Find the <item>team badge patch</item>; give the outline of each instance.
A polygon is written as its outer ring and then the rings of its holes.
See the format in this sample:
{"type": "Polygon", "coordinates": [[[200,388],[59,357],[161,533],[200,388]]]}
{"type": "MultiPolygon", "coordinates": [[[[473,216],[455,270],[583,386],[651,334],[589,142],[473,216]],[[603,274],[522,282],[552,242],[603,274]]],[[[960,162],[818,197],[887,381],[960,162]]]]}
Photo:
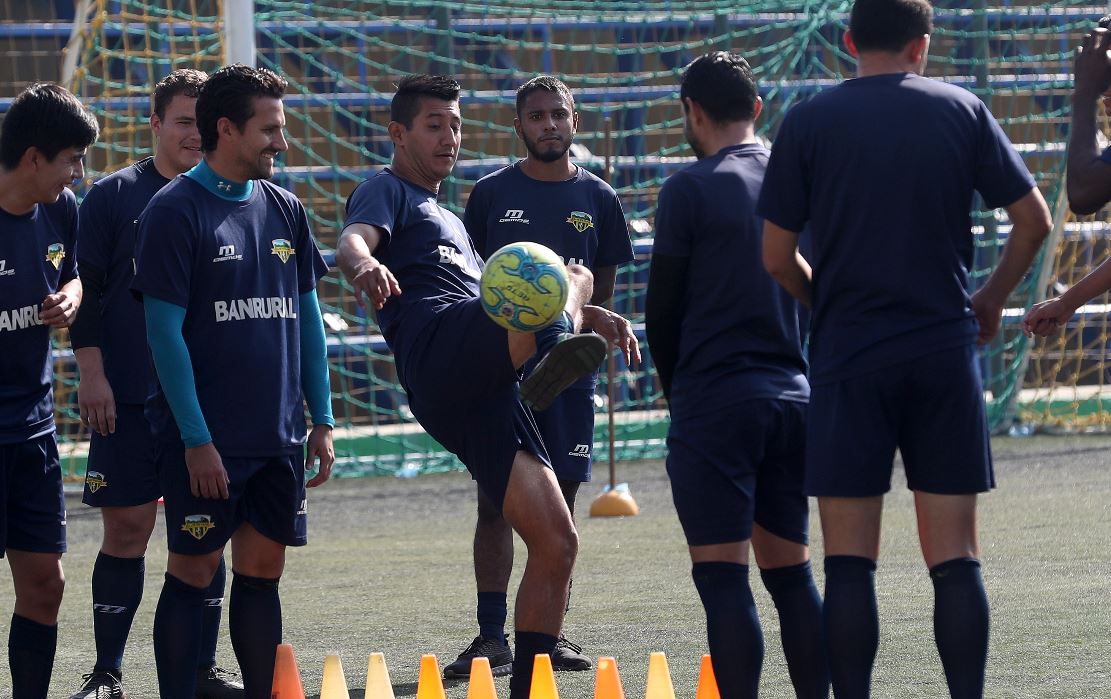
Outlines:
{"type": "Polygon", "coordinates": [[[216,526],[209,515],[191,515],[185,517],[181,530],[187,532],[198,540],[202,539],[207,533],[210,530],[216,526]]]}
{"type": "Polygon", "coordinates": [[[283,239],[272,240],[272,254],[277,255],[282,262],[286,263],[290,256],[294,255],[295,251],[289,240],[283,239]]]}
{"type": "Polygon", "coordinates": [[[566,222],[571,224],[579,233],[582,233],[589,228],[593,227],[592,216],[588,213],[580,211],[572,211],[566,222]]]}
{"type": "Polygon", "coordinates": [[[95,493],[102,488],[107,487],[107,482],[102,473],[94,471],[88,471],[86,477],[86,485],[91,493],[95,493]]]}
{"type": "Polygon", "coordinates": [[[47,248],[45,260],[49,261],[57,270],[59,268],[61,263],[65,256],[65,252],[64,245],[60,243],[54,243],[47,248]]]}

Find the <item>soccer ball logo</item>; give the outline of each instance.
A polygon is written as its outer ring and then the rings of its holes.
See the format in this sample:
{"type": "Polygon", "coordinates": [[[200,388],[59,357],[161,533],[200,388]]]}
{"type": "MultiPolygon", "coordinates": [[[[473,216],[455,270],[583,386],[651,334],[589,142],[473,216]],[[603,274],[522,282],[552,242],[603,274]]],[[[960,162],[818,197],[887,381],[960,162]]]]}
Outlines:
{"type": "Polygon", "coordinates": [[[480,280],[480,292],[483,308],[497,324],[509,330],[531,332],[544,328],[560,316],[568,299],[569,278],[562,260],[550,249],[537,243],[521,242],[504,246],[491,255],[487,261],[480,280]]]}

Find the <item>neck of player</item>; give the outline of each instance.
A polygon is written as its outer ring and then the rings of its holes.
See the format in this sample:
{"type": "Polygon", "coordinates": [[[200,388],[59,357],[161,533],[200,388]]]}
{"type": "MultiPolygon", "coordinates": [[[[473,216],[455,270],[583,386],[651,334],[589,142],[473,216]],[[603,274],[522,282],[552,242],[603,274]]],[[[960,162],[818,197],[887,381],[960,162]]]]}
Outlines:
{"type": "Polygon", "coordinates": [[[520,162],[521,171],[529,178],[542,181],[558,182],[568,180],[576,174],[577,170],[576,166],[572,163],[568,152],[558,160],[550,162],[545,162],[528,155],[520,162]]]}
{"type": "Polygon", "coordinates": [[[726,124],[716,128],[708,129],[703,136],[702,143],[706,151],[705,157],[710,157],[718,153],[725,148],[752,143],[758,143],[755,133],[753,121],[740,121],[726,124]]]}
{"type": "Polygon", "coordinates": [[[233,182],[243,184],[251,179],[250,174],[246,172],[234,162],[232,158],[220,153],[218,149],[204,153],[203,160],[214,173],[221,178],[233,182]]]}

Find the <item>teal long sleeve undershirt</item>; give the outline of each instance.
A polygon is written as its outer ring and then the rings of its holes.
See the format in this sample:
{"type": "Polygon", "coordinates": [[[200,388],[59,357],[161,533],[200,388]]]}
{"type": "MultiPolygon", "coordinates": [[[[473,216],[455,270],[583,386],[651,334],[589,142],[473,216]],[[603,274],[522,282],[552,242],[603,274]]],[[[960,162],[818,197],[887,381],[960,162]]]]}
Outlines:
{"type": "MultiPolygon", "coordinates": [[[[185,308],[146,295],[144,303],[148,340],[161,386],[187,448],[201,446],[213,441],[199,406],[190,356],[182,332],[186,312],[185,308]]],[[[331,407],[326,341],[320,309],[315,290],[311,290],[299,296],[302,388],[314,425],[334,425],[331,407]]]]}

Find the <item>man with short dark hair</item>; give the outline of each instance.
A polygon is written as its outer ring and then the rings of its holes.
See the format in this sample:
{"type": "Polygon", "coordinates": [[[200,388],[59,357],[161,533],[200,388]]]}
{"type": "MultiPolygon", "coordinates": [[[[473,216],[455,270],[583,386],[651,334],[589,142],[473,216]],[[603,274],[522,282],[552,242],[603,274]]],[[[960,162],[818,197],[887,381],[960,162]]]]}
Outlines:
{"type": "Polygon", "coordinates": [[[879,632],[875,585],[883,496],[890,488],[895,449],[901,453],[908,486],[914,493],[922,553],[934,586],[934,636],[952,697],[982,697],[988,645],[989,613],[980,567],[976,512],[977,495],[995,486],[976,343],[987,343],[997,332],[1007,295],[1022,279],[1050,228],[1049,212],[1029,172],[986,106],[969,91],[923,77],[932,28],[932,8],[926,0],[857,0],[852,9],[845,45],[858,62],[857,76],[802,103],[787,113],[775,140],[757,210],[765,219],[763,255],[767,270],[801,302],[813,305],[809,349],[811,395],[807,434],[805,492],[818,497],[825,551],[825,634],[834,692],[838,699],[868,697],[879,632]],[[1005,207],[1013,225],[997,267],[974,294],[970,274],[974,249],[970,206],[977,191],[988,208],[1005,207]],[[797,254],[798,233],[808,226],[811,236],[810,265],[797,254]]]}
{"type": "MultiPolygon", "coordinates": [[[[486,495],[525,542],[530,552],[516,599],[512,699],[528,698],[535,654],[554,652],[560,631],[571,573],[577,553],[577,533],[528,403],[544,407],[572,383],[594,371],[605,355],[606,343],[596,335],[573,333],[582,326],[582,310],[591,295],[592,274],[580,265],[569,265],[570,294],[562,317],[537,333],[509,331],[494,323],[481,306],[478,285],[482,262],[461,221],[435,201],[440,183],[450,175],[461,146],[460,85],[445,76],[411,75],[402,79],[391,105],[389,132],[395,151],[391,166],[358,186],[348,200],[346,225],[337,246],[337,261],[360,302],[374,307],[383,334],[394,355],[400,380],[414,415],[428,433],[463,462],[486,495]],[[529,377],[519,386],[519,371],[535,353],[543,357],[529,377]]],[[[615,338],[627,348],[629,339],[615,338]]]]}
{"type": "Polygon", "coordinates": [[[689,546],[694,582],[705,609],[710,654],[721,695],[737,699],[757,696],[764,652],[763,637],[748,577],[750,542],[763,579],[779,613],[782,643],[797,698],[823,699],[829,695],[829,679],[822,643],[821,602],[811,572],[808,546],[809,508],[802,490],[808,386],[799,333],[797,304],[761,266],[761,225],[754,211],[769,153],[756,139],[754,125],[763,107],[751,69],[743,56],[720,51],[701,56],[685,69],[680,85],[685,137],[699,160],[667,179],[660,191],[646,304],[646,327],[655,365],[670,406],[667,467],[675,505],[689,546]]]}
{"type": "Polygon", "coordinates": [[[165,500],[169,560],[154,622],[154,647],[161,698],[192,699],[201,648],[202,610],[228,540],[232,541],[232,580],[228,625],[248,699],[270,697],[276,647],[283,637],[279,588],[287,547],[306,544],[306,489],[328,480],[334,456],[325,335],[315,286],[327,269],[311,235],[305,210],[294,195],[270,183],[276,157],[285,150],[284,79],[267,70],[235,65],[218,70],[202,86],[195,108],[204,160],[156,193],[140,219],[133,289],[142,294],[148,341],[159,384],[145,406],[156,441],[159,482],[165,500]],[[305,403],[314,423],[305,450],[305,403]],[[304,474],[318,459],[320,472],[306,484],[304,474]]]}
{"type": "Polygon", "coordinates": [[[61,556],[66,549],[66,514],[54,424],[50,329],[70,326],[83,296],[74,254],[78,222],[76,199],[68,186],[83,178],[85,150],[98,138],[98,123],[74,95],[55,84],[33,84],[14,99],[0,127],[0,396],[0,557],[6,557],[12,573],[15,601],[6,650],[14,699],[46,699],[57,645],[57,619],[64,586],[61,556]]]}
{"type": "MultiPolygon", "coordinates": [[[[153,195],[173,178],[200,163],[200,138],[196,127],[195,104],[206,74],[192,69],[177,69],[162,79],[153,90],[150,124],[154,140],[154,155],[103,178],[92,186],[81,203],[78,257],[86,296],[70,333],[80,371],[78,398],[82,421],[90,428],[90,449],[82,501],[101,510],[105,534],[92,573],[93,631],[97,655],[93,669],[71,699],[102,699],[122,696],[122,660],[133,617],[142,597],[145,574],[145,550],[154,527],[160,493],[154,458],[154,443],[142,409],[151,382],[142,303],[130,293],[137,220],[153,195]]],[[[230,674],[214,665],[225,584],[223,559],[205,598],[204,649],[198,671],[198,697],[241,697],[242,687],[230,674]]]]}
{"type": "MultiPolygon", "coordinates": [[[[579,121],[571,92],[561,80],[542,74],[527,81],[516,92],[515,132],[526,148],[526,157],[477,181],[469,196],[463,221],[480,257],[487,258],[502,246],[519,241],[537,242],[549,247],[569,263],[585,265],[594,275],[593,293],[584,313],[583,331],[589,331],[595,323],[625,329],[636,355],[636,341],[626,320],[598,306],[611,299],[618,265],[633,260],[631,242],[618,195],[608,184],[570,160],[570,152],[579,121]]],[[[509,674],[513,657],[504,632],[507,613],[507,590],[513,563],[513,531],[498,509],[479,487],[477,517],[473,547],[479,635],[444,671],[444,677],[467,677],[474,657],[487,656],[495,675],[509,674]]],[[[593,372],[562,392],[546,410],[533,412],[564,498],[573,517],[577,493],[582,482],[590,481],[594,427],[594,400],[596,376],[593,372]]],[[[593,664],[580,648],[561,634],[551,659],[555,671],[589,670],[593,664]]],[[[526,376],[535,365],[535,358],[525,365],[526,376]]]]}

